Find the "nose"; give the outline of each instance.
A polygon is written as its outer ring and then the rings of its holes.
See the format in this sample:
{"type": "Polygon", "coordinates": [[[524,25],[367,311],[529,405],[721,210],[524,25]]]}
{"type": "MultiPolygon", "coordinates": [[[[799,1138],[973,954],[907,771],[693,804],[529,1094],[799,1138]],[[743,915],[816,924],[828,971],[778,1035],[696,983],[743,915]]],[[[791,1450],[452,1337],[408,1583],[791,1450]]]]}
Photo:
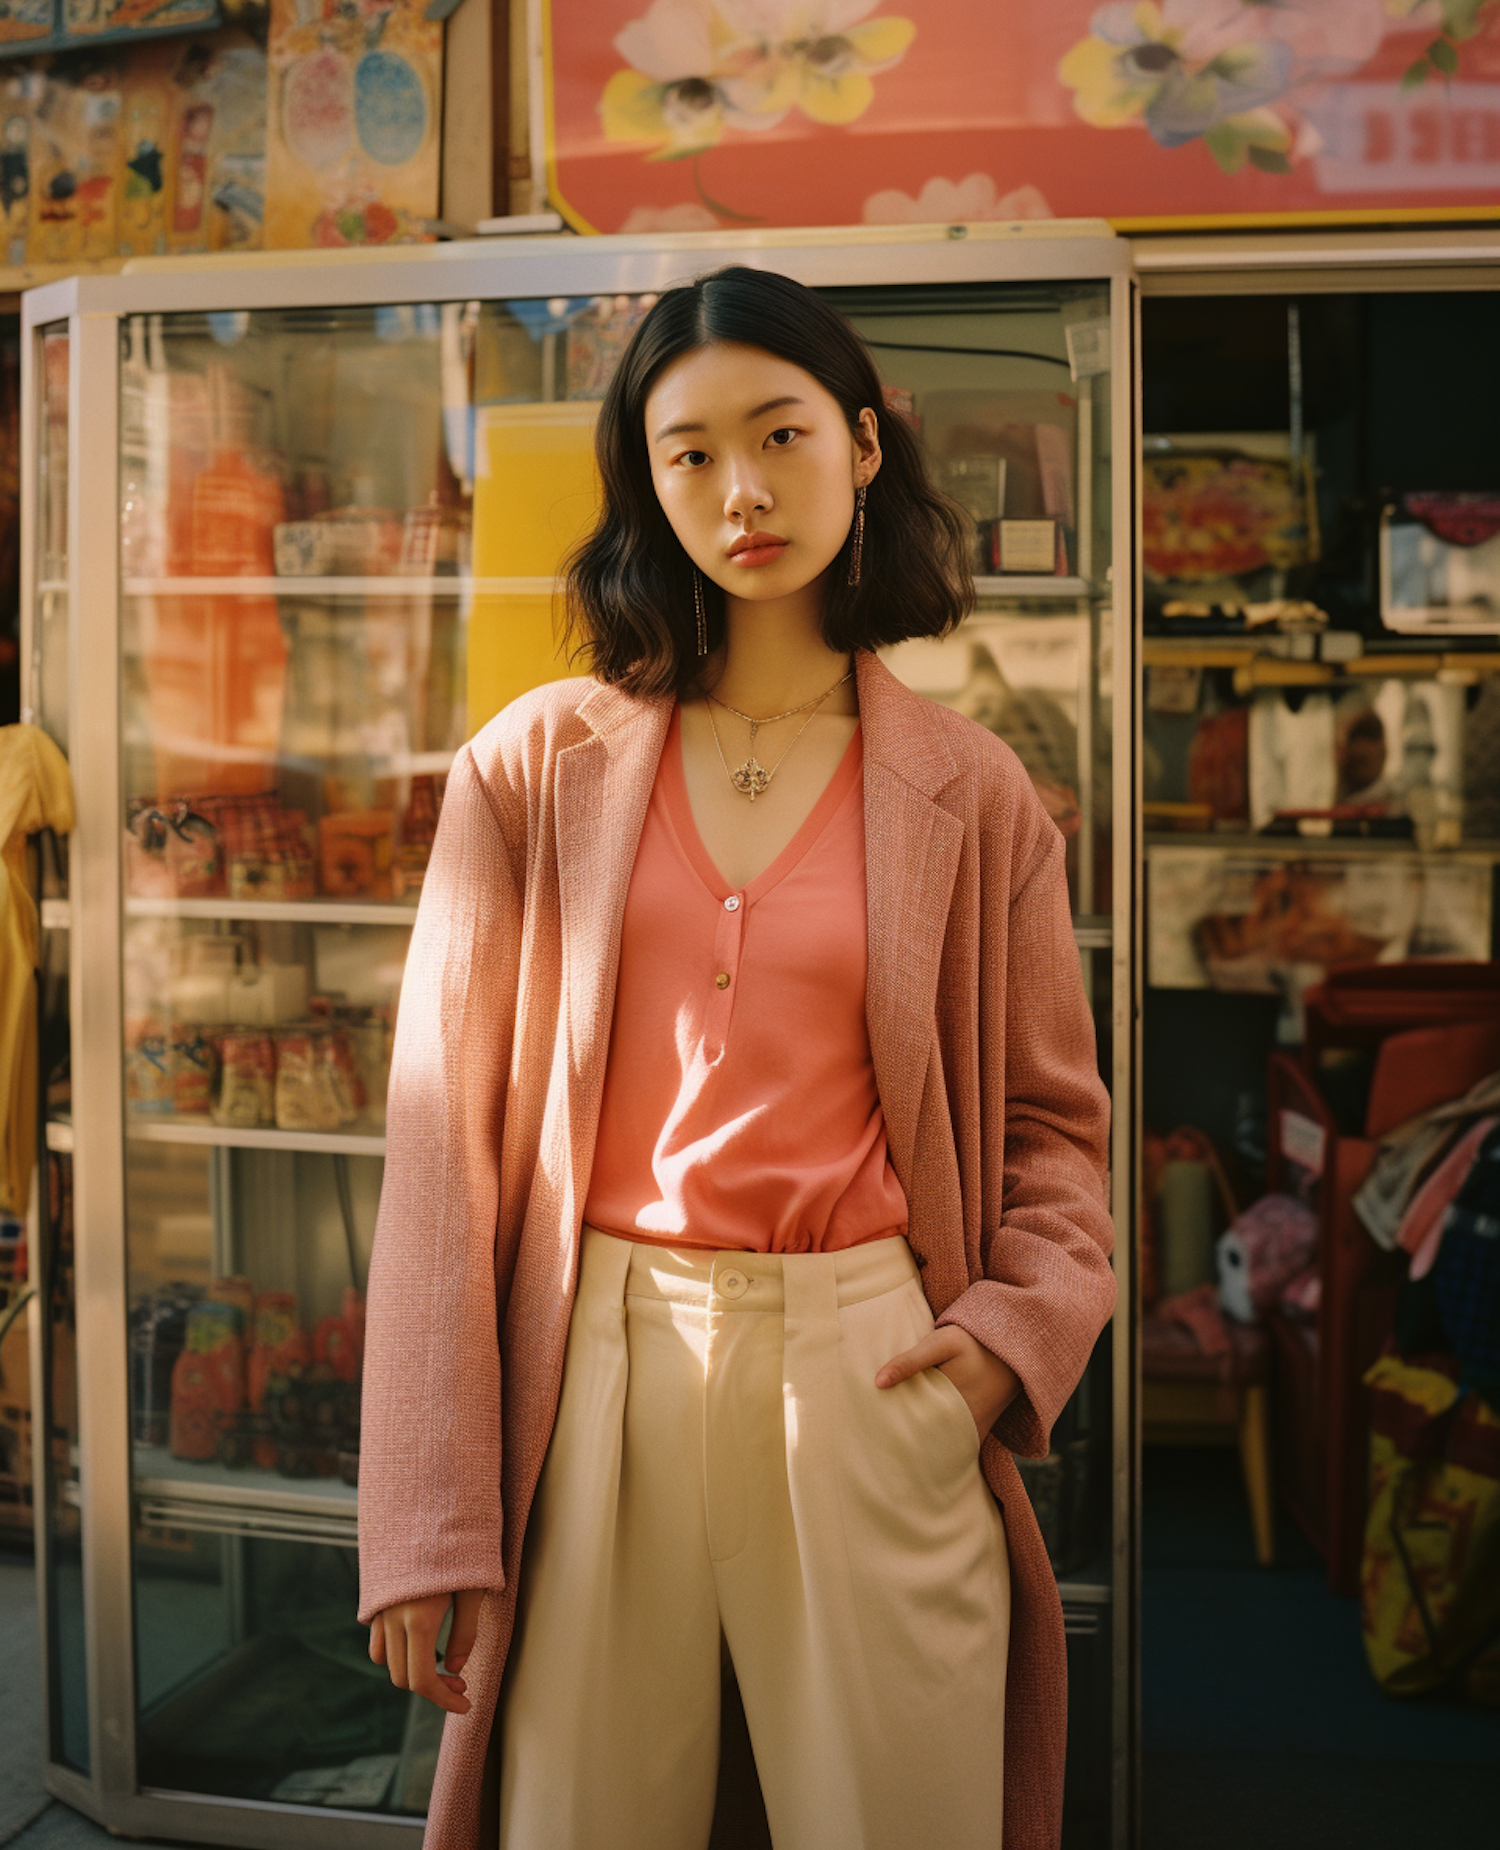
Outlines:
{"type": "Polygon", "coordinates": [[[731,475],[724,503],[724,512],[727,519],[748,524],[754,516],[764,516],[775,503],[769,487],[751,462],[747,460],[736,465],[731,475]]]}

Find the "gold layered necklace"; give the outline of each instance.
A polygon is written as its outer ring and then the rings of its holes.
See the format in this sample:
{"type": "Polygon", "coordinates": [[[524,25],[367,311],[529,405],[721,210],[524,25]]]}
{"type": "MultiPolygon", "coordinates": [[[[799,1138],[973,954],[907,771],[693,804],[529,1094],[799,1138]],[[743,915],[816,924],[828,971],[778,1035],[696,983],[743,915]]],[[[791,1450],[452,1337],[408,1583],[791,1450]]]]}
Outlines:
{"type": "Polygon", "coordinates": [[[810,700],[776,715],[757,718],[741,712],[711,692],[706,695],[710,702],[721,707],[746,723],[750,729],[749,752],[745,760],[733,769],[729,768],[711,708],[708,715],[722,765],[732,786],[753,801],[768,788],[770,781],[815,715],[816,711],[829,696],[852,677],[855,671],[853,667],[822,693],[810,700]],[[770,769],[761,765],[755,755],[756,737],[760,727],[774,723],[807,711],[808,717],[770,769]]]}

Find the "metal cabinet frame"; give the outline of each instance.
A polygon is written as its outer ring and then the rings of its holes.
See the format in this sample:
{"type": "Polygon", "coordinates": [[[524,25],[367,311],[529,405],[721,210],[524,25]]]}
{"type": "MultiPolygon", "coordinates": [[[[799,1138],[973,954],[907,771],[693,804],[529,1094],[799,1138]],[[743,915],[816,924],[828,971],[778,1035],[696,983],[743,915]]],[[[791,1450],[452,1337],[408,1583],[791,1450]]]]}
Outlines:
{"type": "MultiPolygon", "coordinates": [[[[414,1820],[137,1788],[130,1439],[127,1384],[124,1098],[122,1062],[120,789],[118,687],[121,588],[118,557],[120,317],[135,313],[242,310],[655,291],[730,260],[781,270],[813,286],[1098,281],[1111,291],[1111,547],[1113,911],[1110,929],[1113,1022],[1113,1202],[1119,1299],[1112,1338],[1113,1447],[1110,1581],[1074,1612],[1092,1630],[1107,1599],[1112,1662],[1111,1843],[1122,1848],[1136,1838],[1138,1441],[1132,1228],[1137,1166],[1140,990],[1138,605],[1138,315],[1130,246],[1100,222],[938,226],[647,237],[505,239],[389,250],[139,261],[118,275],[75,277],[24,296],[22,602],[26,701],[36,703],[32,657],[38,578],[39,357],[42,329],[65,322],[70,333],[68,541],[69,729],[78,818],[70,856],[70,967],[83,1585],[91,1774],[85,1778],[49,1757],[49,1789],[115,1832],[279,1849],[419,1846],[422,1825],[414,1820]]],[[[39,1442],[36,1511],[42,1602],[51,1602],[44,1530],[55,1487],[49,1444],[39,1442]]],[[[45,1409],[43,1304],[29,1307],[35,1405],[45,1409]]],[[[36,1225],[32,1250],[41,1265],[46,1226],[36,1225]]],[[[1105,934],[1096,925],[1083,942],[1102,950],[1105,934]]]]}

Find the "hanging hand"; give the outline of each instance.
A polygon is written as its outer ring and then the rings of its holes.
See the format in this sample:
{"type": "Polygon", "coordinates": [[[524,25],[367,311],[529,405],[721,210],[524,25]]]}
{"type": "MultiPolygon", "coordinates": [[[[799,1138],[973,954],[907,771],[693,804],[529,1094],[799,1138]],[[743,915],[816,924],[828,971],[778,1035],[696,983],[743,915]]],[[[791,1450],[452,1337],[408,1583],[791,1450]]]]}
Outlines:
{"type": "Polygon", "coordinates": [[[376,1614],[371,1622],[369,1652],[373,1663],[388,1666],[392,1684],[423,1696],[449,1713],[467,1714],[471,1707],[460,1672],[474,1645],[483,1590],[472,1589],[399,1603],[376,1614]],[[441,1672],[437,1667],[436,1639],[451,1604],[453,1621],[441,1672]]]}

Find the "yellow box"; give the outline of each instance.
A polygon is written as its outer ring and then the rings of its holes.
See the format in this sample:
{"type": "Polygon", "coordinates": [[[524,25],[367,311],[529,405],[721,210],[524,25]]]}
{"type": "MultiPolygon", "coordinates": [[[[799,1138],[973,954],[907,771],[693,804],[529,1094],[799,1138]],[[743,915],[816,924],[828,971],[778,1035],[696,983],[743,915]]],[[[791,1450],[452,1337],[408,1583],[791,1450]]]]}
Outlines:
{"type": "Polygon", "coordinates": [[[595,400],[480,407],[477,413],[473,571],[486,588],[476,592],[470,616],[467,676],[467,716],[471,734],[521,692],[570,672],[561,641],[562,607],[558,577],[565,557],[593,526],[599,506],[599,486],[592,445],[599,406],[595,400]]]}

